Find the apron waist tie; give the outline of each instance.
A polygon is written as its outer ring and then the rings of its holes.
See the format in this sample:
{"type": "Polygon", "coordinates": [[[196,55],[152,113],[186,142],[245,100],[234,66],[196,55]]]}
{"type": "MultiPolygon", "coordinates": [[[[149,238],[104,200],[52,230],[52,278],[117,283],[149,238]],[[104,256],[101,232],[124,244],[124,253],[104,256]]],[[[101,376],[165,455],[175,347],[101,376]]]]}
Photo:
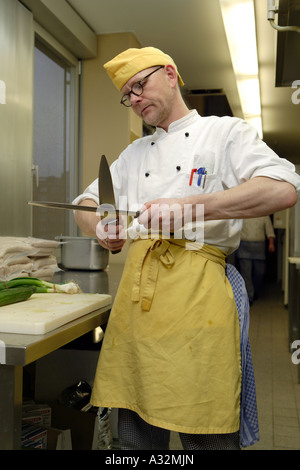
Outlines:
{"type": "Polygon", "coordinates": [[[132,292],[132,301],[137,302],[140,300],[140,283],[144,261],[148,253],[150,253],[150,262],[147,275],[147,279],[141,303],[142,310],[149,311],[151,307],[158,275],[159,263],[160,262],[165,266],[169,268],[173,266],[175,262],[175,258],[169,249],[170,243],[166,240],[153,240],[149,248],[148,243],[143,256],[139,259],[138,267],[132,292]]]}
{"type": "MultiPolygon", "coordinates": [[[[171,240],[158,239],[154,240],[147,240],[147,241],[144,252],[138,261],[137,268],[133,285],[131,299],[134,302],[140,302],[140,295],[141,279],[145,258],[150,254],[150,259],[145,286],[141,302],[141,308],[145,311],[150,311],[155,291],[159,268],[159,261],[167,268],[172,268],[175,263],[175,259],[170,249],[171,244],[179,245],[185,248],[187,243],[183,240],[171,240]]],[[[225,261],[226,253],[215,247],[204,245],[200,250],[195,250],[206,258],[219,263],[223,265],[225,270],[225,261]]],[[[133,242],[136,243],[138,240],[133,242]]],[[[145,242],[146,240],[141,240],[145,242]]]]}

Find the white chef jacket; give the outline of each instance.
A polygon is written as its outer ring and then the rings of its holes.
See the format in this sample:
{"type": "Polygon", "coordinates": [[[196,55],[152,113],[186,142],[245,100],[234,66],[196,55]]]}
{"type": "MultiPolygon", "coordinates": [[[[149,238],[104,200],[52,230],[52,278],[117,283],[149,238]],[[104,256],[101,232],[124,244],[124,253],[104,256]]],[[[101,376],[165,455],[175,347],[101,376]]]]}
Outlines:
{"type": "MultiPolygon", "coordinates": [[[[263,176],[290,182],[300,193],[300,177],[296,174],[294,165],[284,159],[278,157],[258,136],[256,130],[240,119],[229,117],[201,117],[194,109],[186,116],[172,123],[167,132],[161,128],[157,128],[154,134],[136,140],[126,148],[111,166],[111,171],[115,193],[116,205],[119,209],[138,210],[146,202],[159,198],[181,198],[197,194],[223,191],[236,186],[254,177],[263,176]],[[200,180],[198,171],[201,167],[206,173],[200,180]]],[[[206,221],[204,225],[204,243],[216,246],[229,253],[238,248],[242,224],[242,220],[217,220],[215,221],[206,221]]],[[[98,181],[96,180],[72,203],[77,204],[82,200],[88,198],[98,203],[98,181]]],[[[128,230],[128,235],[132,238],[142,236],[147,231],[135,220],[128,230]]],[[[183,238],[194,239],[190,224],[188,230],[183,232],[183,238]]],[[[203,224],[199,223],[199,232],[203,224]]]]}

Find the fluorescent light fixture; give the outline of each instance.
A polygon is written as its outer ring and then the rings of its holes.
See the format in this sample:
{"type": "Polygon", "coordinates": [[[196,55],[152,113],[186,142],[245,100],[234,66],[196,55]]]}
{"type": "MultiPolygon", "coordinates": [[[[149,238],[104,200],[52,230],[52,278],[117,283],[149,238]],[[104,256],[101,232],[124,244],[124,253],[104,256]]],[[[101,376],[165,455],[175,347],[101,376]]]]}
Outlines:
{"type": "Polygon", "coordinates": [[[230,51],[233,67],[236,78],[244,119],[256,128],[262,138],[262,127],[261,112],[260,89],[258,71],[258,64],[256,34],[254,6],[253,0],[219,0],[221,8],[227,39],[230,51]]]}
{"type": "Polygon", "coordinates": [[[259,100],[260,93],[259,82],[257,78],[245,78],[243,79],[238,79],[237,84],[241,101],[241,105],[245,115],[245,117],[252,116],[257,116],[261,114],[260,98],[259,100]]]}

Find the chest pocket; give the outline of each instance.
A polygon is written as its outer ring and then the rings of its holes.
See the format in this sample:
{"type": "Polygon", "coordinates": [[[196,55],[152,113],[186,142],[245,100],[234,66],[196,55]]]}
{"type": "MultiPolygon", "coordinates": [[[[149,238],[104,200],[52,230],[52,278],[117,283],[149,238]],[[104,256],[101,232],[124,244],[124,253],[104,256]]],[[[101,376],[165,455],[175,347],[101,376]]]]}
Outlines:
{"type": "Polygon", "coordinates": [[[201,152],[194,154],[190,165],[187,170],[185,185],[185,196],[189,196],[204,193],[210,193],[223,190],[223,187],[220,175],[215,172],[215,153],[210,150],[202,149],[201,152]]]}

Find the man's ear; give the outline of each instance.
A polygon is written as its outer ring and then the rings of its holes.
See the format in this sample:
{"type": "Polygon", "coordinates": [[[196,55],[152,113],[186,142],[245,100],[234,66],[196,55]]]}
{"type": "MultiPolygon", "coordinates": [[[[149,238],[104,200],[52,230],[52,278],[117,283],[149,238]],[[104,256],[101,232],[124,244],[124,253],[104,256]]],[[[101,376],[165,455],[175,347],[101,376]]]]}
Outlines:
{"type": "Polygon", "coordinates": [[[178,76],[175,68],[172,64],[169,64],[165,65],[164,69],[167,76],[170,81],[170,83],[174,86],[176,86],[178,81],[178,76]]]}

